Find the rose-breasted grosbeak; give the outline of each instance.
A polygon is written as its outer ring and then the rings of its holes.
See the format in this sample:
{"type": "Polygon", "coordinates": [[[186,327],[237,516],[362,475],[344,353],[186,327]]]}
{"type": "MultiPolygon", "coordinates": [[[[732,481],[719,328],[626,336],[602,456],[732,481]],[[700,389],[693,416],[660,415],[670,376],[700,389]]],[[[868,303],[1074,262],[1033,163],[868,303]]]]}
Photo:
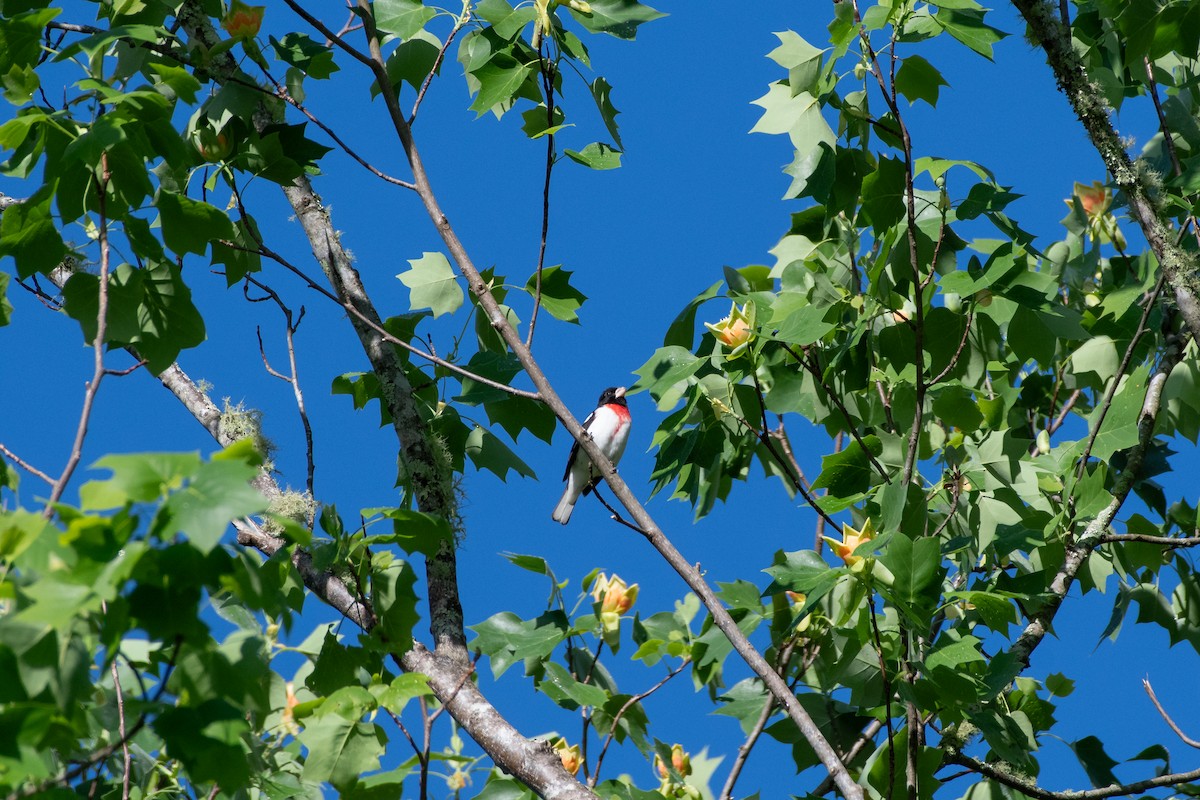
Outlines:
{"type": "MultiPolygon", "coordinates": [[[[614,466],[618,463],[626,447],[631,421],[630,413],[626,403],[624,387],[613,387],[604,390],[599,399],[597,407],[582,424],[584,429],[614,466]]],[[[552,515],[553,519],[565,525],[569,521],[580,494],[587,495],[601,478],[587,454],[582,452],[577,440],[571,449],[563,479],[568,484],[552,515]]]]}

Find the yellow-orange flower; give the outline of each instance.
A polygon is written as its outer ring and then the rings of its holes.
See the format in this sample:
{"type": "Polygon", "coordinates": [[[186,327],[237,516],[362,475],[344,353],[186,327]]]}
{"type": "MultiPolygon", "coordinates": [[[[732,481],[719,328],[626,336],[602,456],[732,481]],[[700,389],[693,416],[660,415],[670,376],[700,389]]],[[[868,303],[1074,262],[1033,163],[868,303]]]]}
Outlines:
{"type": "Polygon", "coordinates": [[[739,310],[735,301],[731,308],[730,314],[716,323],[705,323],[706,327],[723,346],[729,350],[728,357],[732,358],[740,355],[746,351],[754,336],[756,310],[753,302],[748,302],[739,310]]]}
{"type": "MultiPolygon", "coordinates": [[[[680,776],[686,777],[691,774],[690,755],[685,752],[681,744],[675,743],[671,749],[671,765],[680,776]]],[[[666,782],[669,778],[669,772],[661,757],[656,754],[654,764],[660,778],[666,782]]]]}
{"type": "Polygon", "coordinates": [[[232,0],[228,13],[224,17],[221,22],[221,27],[229,33],[234,39],[253,39],[259,33],[265,12],[265,6],[251,6],[239,0],[232,0]]]}
{"type": "Polygon", "coordinates": [[[873,539],[875,535],[872,521],[868,519],[860,530],[853,529],[849,524],[843,523],[843,537],[840,541],[827,537],[822,537],[830,546],[838,557],[842,559],[846,565],[852,568],[863,561],[863,557],[854,555],[854,551],[862,544],[873,539]]]}
{"type": "Polygon", "coordinates": [[[630,610],[636,601],[639,588],[637,584],[628,585],[619,577],[614,574],[611,578],[601,572],[597,577],[591,591],[592,597],[599,606],[598,613],[602,637],[605,643],[615,652],[620,648],[620,629],[622,616],[630,610]]]}
{"type": "Polygon", "coordinates": [[[638,584],[628,585],[619,576],[614,575],[610,578],[602,572],[597,578],[592,590],[592,596],[601,606],[601,614],[614,613],[619,616],[629,611],[636,600],[639,588],[638,584]]]}
{"type": "Polygon", "coordinates": [[[1087,220],[1089,235],[1097,242],[1112,242],[1116,247],[1124,249],[1126,242],[1115,217],[1110,211],[1112,200],[1112,191],[1100,181],[1094,181],[1090,186],[1076,181],[1073,186],[1073,196],[1065,201],[1070,208],[1075,209],[1075,198],[1079,198],[1080,208],[1087,220]]]}
{"type": "Polygon", "coordinates": [[[294,684],[289,681],[286,685],[285,705],[282,713],[281,726],[288,734],[295,736],[299,735],[300,729],[295,719],[294,713],[294,709],[298,702],[294,689],[294,684]]]}
{"type": "Polygon", "coordinates": [[[560,737],[554,742],[553,749],[559,757],[564,768],[567,771],[573,776],[577,774],[582,764],[582,760],[581,751],[579,745],[568,745],[565,739],[560,737]]]}
{"type": "MultiPolygon", "coordinates": [[[[787,590],[786,595],[791,602],[794,609],[798,612],[803,608],[807,600],[806,594],[789,590],[787,590]]],[[[810,627],[812,620],[812,614],[810,613],[800,620],[796,627],[796,632],[804,632],[810,627]]]]}

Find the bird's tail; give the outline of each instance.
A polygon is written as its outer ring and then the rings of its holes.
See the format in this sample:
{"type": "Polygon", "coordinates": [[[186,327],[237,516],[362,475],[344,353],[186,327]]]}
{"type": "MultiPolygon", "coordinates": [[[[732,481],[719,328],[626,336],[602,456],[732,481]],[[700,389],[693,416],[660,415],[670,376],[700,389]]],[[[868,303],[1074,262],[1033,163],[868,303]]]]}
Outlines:
{"type": "Polygon", "coordinates": [[[552,518],[556,521],[564,525],[568,523],[573,512],[578,494],[572,492],[569,486],[562,496],[553,513],[552,518]]]}

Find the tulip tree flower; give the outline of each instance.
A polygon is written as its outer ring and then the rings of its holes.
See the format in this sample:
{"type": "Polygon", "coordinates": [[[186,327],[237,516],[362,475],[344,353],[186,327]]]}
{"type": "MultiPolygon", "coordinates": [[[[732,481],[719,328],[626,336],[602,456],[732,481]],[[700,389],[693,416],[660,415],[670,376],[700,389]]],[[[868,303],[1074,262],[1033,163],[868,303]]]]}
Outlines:
{"type": "Polygon", "coordinates": [[[1089,186],[1076,181],[1073,187],[1073,197],[1065,200],[1066,204],[1074,211],[1077,197],[1082,211],[1087,220],[1088,233],[1094,241],[1102,243],[1112,242],[1120,251],[1125,248],[1126,240],[1119,228],[1116,218],[1109,210],[1112,203],[1112,191],[1099,181],[1095,181],[1089,186]]]}
{"type": "Polygon", "coordinates": [[[735,358],[747,351],[749,344],[753,340],[756,314],[756,307],[752,302],[748,302],[739,310],[735,301],[731,308],[730,314],[716,323],[705,323],[705,327],[710,331],[721,345],[728,350],[727,358],[735,358]]]}
{"type": "MultiPolygon", "coordinates": [[[[665,797],[676,798],[694,798],[698,800],[701,796],[697,789],[684,783],[673,780],[673,776],[660,755],[655,754],[654,765],[661,782],[658,792],[665,797]]],[[[690,756],[683,748],[681,744],[675,743],[671,749],[671,767],[678,776],[685,778],[692,773],[690,756]]]]}
{"type": "Polygon", "coordinates": [[[876,534],[872,521],[868,518],[861,529],[855,529],[843,522],[843,537],[841,541],[826,537],[822,537],[853,573],[871,576],[879,582],[890,586],[895,579],[890,571],[873,557],[855,555],[855,551],[863,544],[874,539],[876,534]]]}
{"type": "Polygon", "coordinates": [[[861,545],[873,539],[875,535],[872,521],[868,518],[860,531],[853,528],[845,522],[842,527],[843,537],[841,541],[826,537],[822,537],[830,546],[837,556],[841,558],[848,567],[853,568],[864,561],[864,557],[854,555],[855,550],[861,545]]]}
{"type": "Polygon", "coordinates": [[[252,39],[259,33],[265,12],[265,6],[251,6],[240,0],[232,0],[228,12],[221,21],[221,27],[229,33],[233,38],[245,40],[252,39]]]}
{"type": "MultiPolygon", "coordinates": [[[[798,612],[803,608],[807,600],[806,594],[789,590],[787,590],[786,595],[792,604],[794,610],[798,612]]],[[[796,632],[801,633],[805,631],[810,627],[812,620],[812,614],[810,613],[801,619],[797,624],[795,628],[796,632]]]]}
{"type": "Polygon", "coordinates": [[[554,743],[553,748],[554,752],[559,756],[564,769],[573,776],[577,774],[582,764],[582,759],[581,750],[579,745],[568,745],[564,738],[560,737],[554,743]]]}
{"type": "Polygon", "coordinates": [[[598,610],[604,640],[615,653],[619,649],[620,619],[635,603],[638,593],[638,584],[628,585],[617,575],[609,577],[604,573],[600,573],[591,590],[592,597],[599,606],[598,610]]]}

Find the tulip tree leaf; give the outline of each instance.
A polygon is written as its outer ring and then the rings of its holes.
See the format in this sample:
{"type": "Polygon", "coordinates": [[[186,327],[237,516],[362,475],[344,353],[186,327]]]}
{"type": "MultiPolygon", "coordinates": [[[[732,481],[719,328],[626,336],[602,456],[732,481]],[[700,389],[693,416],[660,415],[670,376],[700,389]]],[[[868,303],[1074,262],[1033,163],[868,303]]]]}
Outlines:
{"type": "Polygon", "coordinates": [[[506,480],[509,471],[515,472],[522,477],[536,478],[534,471],[523,461],[503,442],[487,429],[481,426],[476,426],[467,437],[466,446],[466,454],[478,469],[490,471],[502,480],[506,480]]]}
{"type": "Polygon", "coordinates": [[[813,484],[814,489],[827,488],[833,497],[842,498],[864,492],[870,487],[871,477],[874,470],[869,455],[878,456],[882,453],[882,441],[876,436],[870,435],[862,438],[862,443],[867,446],[865,450],[858,440],[852,441],[843,451],[822,457],[821,473],[813,484]]]}
{"type": "Polygon", "coordinates": [[[375,0],[373,4],[376,24],[380,30],[391,33],[404,40],[410,39],[420,31],[437,12],[434,8],[426,6],[418,0],[375,0]]]}
{"type": "Polygon", "coordinates": [[[636,37],[637,29],[640,25],[666,16],[667,15],[635,0],[599,0],[590,3],[590,13],[582,13],[570,9],[572,15],[587,30],[594,33],[606,33],[621,39],[632,40],[636,37]]]}
{"type": "MultiPolygon", "coordinates": [[[[557,319],[578,324],[579,320],[577,312],[588,297],[570,284],[570,278],[573,273],[556,265],[542,269],[541,277],[540,295],[543,308],[557,319]]],[[[528,280],[525,288],[532,294],[538,289],[538,277],[536,272],[528,280]]]]}
{"type": "Polygon", "coordinates": [[[435,317],[456,311],[463,303],[464,293],[447,258],[439,252],[425,252],[420,259],[409,259],[410,269],[397,275],[401,282],[410,289],[410,309],[430,308],[435,317]]]}
{"type": "Polygon", "coordinates": [[[210,241],[235,238],[234,226],[226,214],[208,203],[196,200],[164,189],[160,191],[156,203],[160,215],[164,244],[179,255],[190,253],[203,255],[210,241]]]}
{"type": "Polygon", "coordinates": [[[922,99],[931,106],[936,106],[940,87],[949,85],[938,70],[925,59],[918,55],[910,55],[904,59],[895,77],[896,90],[913,103],[922,99]]]}
{"type": "Polygon", "coordinates": [[[593,143],[586,146],[580,151],[567,149],[563,153],[573,160],[591,169],[598,170],[608,170],[620,167],[621,152],[606,143],[593,143]]]}

